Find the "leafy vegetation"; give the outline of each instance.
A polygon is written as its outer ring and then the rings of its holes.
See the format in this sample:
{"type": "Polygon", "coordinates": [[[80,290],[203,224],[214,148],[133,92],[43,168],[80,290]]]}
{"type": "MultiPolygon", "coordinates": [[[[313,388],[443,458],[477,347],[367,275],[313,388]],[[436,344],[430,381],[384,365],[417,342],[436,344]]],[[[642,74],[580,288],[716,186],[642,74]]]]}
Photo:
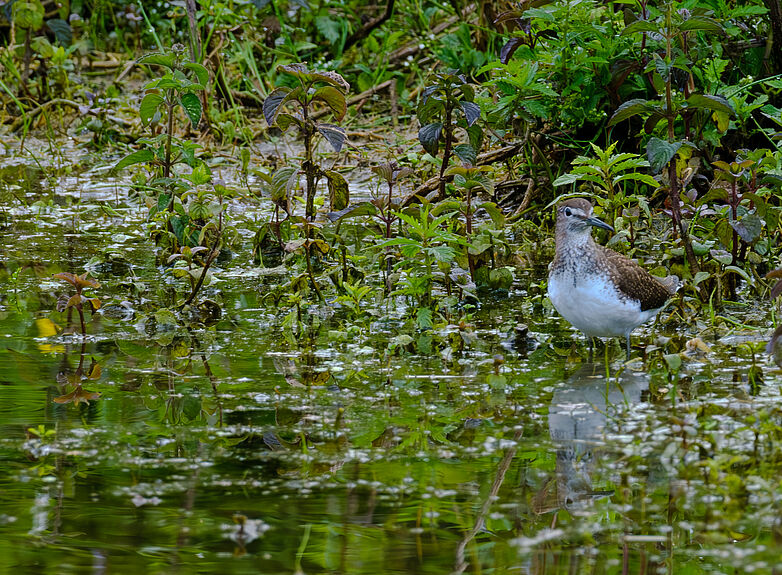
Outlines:
{"type": "Polygon", "coordinates": [[[108,499],[129,498],[141,527],[117,530],[144,543],[133,570],[153,556],[163,571],[205,557],[202,572],[233,553],[227,572],[246,572],[240,558],[249,554],[271,572],[410,572],[437,555],[422,572],[501,571],[551,551],[578,572],[576,549],[589,548],[590,570],[723,569],[769,571],[782,567],[771,553],[778,538],[780,411],[775,363],[781,356],[778,323],[782,197],[782,11],[779,0],[634,2],[542,0],[517,4],[412,1],[362,2],[51,2],[15,0],[0,10],[0,124],[0,225],[7,235],[0,267],[0,322],[9,338],[0,355],[6,421],[0,453],[10,464],[0,534],[14,535],[1,566],[36,563],[27,540],[56,549],[51,565],[81,564],[103,546],[102,532],[76,517],[94,502],[125,518],[108,499]],[[621,351],[607,342],[604,366],[585,366],[584,342],[556,318],[545,292],[546,267],[553,255],[553,204],[567,196],[587,196],[616,231],[606,242],[659,276],[677,274],[684,285],[654,325],[637,339],[634,366],[620,363],[621,351]],[[555,425],[572,404],[594,406],[595,435],[571,437],[555,425]],[[74,525],[13,528],[18,516],[38,518],[45,499],[74,525]],[[398,557],[377,558],[404,531],[405,548],[398,557]],[[85,507],[76,512],[64,504],[71,496],[85,507]],[[203,511],[200,489],[215,510],[203,511]]]}

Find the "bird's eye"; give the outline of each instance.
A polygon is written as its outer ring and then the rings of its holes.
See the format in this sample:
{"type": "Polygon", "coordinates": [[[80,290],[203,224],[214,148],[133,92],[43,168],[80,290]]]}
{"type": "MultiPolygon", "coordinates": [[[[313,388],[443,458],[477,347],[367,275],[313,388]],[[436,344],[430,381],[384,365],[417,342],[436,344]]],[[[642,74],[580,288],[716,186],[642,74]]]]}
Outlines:
{"type": "Polygon", "coordinates": [[[568,217],[572,215],[572,212],[570,208],[568,207],[566,207],[564,211],[565,215],[568,216],[568,217]]]}

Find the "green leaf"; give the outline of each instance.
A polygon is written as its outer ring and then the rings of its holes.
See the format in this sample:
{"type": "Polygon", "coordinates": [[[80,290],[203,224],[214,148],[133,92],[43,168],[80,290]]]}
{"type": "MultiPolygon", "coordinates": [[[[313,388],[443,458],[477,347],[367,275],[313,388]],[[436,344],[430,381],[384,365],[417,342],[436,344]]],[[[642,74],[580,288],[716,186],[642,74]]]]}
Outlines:
{"type": "Polygon", "coordinates": [[[337,121],[341,121],[345,115],[347,108],[346,98],[342,92],[334,86],[328,85],[317,90],[312,97],[312,101],[320,100],[327,104],[332,111],[337,121]]]}
{"type": "Polygon", "coordinates": [[[629,174],[625,174],[618,177],[613,180],[613,184],[615,185],[623,181],[629,180],[644,183],[656,189],[660,186],[660,183],[651,176],[647,174],[635,173],[631,173],[629,174]]]}
{"type": "Polygon", "coordinates": [[[619,106],[610,119],[608,123],[609,126],[613,125],[621,121],[636,115],[653,110],[655,105],[644,99],[632,99],[619,106]]]}
{"type": "Polygon", "coordinates": [[[429,329],[433,327],[433,319],[432,321],[433,314],[431,308],[422,307],[418,309],[416,315],[416,322],[420,330],[421,329],[429,329]]]}
{"type": "Polygon", "coordinates": [[[64,20],[56,18],[46,20],[46,26],[54,33],[56,41],[64,47],[69,47],[72,42],[72,30],[70,25],[64,20]]]}
{"type": "Polygon", "coordinates": [[[471,165],[471,166],[475,164],[477,160],[477,155],[475,149],[469,144],[461,144],[454,146],[453,153],[465,164],[471,165]]]}
{"type": "Polygon", "coordinates": [[[656,137],[652,137],[647,144],[647,156],[653,173],[659,173],[671,160],[681,147],[682,143],[678,142],[671,143],[656,137]]]}
{"type": "Polygon", "coordinates": [[[691,16],[690,18],[681,23],[678,27],[680,31],[702,31],[717,34],[723,34],[724,30],[718,21],[704,16],[691,16]]]}
{"type": "Polygon", "coordinates": [[[143,125],[147,126],[153,118],[159,107],[164,101],[164,97],[162,95],[154,93],[150,93],[143,98],[139,109],[139,114],[143,125]]]}
{"type": "Polygon", "coordinates": [[[732,220],[729,222],[731,226],[746,243],[751,244],[757,240],[762,232],[763,222],[756,214],[747,214],[738,221],[732,220]]]}
{"type": "Polygon", "coordinates": [[[580,179],[580,175],[575,173],[567,173],[557,177],[553,183],[555,187],[574,183],[580,179]]]}
{"type": "Polygon", "coordinates": [[[136,60],[136,64],[155,65],[163,66],[173,70],[175,61],[173,53],[153,53],[141,57],[136,60]]]}
{"type": "Polygon", "coordinates": [[[472,102],[464,101],[459,101],[460,105],[464,113],[468,126],[472,126],[480,117],[481,113],[480,107],[476,104],[472,102]]]}
{"type": "Polygon", "coordinates": [[[193,71],[200,85],[206,87],[209,82],[209,73],[207,69],[201,64],[192,62],[184,63],[184,68],[188,69],[193,71]]]}
{"type": "Polygon", "coordinates": [[[696,273],[693,279],[693,286],[696,286],[703,281],[704,281],[709,278],[711,274],[709,272],[703,271],[698,271],[700,272],[696,273]]]}
{"type": "Polygon", "coordinates": [[[181,96],[180,101],[181,104],[191,122],[192,128],[197,128],[201,118],[202,110],[201,102],[198,96],[193,93],[186,93],[181,96]]]}
{"type": "Polygon", "coordinates": [[[436,119],[443,110],[443,105],[442,101],[432,97],[425,99],[421,99],[416,111],[416,116],[423,127],[423,125],[431,124],[431,120],[436,119]]]}
{"type": "MultiPolygon", "coordinates": [[[[11,19],[17,27],[27,30],[38,31],[43,25],[44,9],[40,2],[16,2],[11,4],[11,19]]],[[[7,9],[9,5],[7,2],[4,6],[7,9]]]]}
{"type": "Polygon", "coordinates": [[[655,23],[645,20],[637,20],[630,24],[623,29],[620,35],[623,36],[627,36],[635,33],[644,32],[659,32],[659,27],[655,23]]]}
{"type": "Polygon", "coordinates": [[[505,291],[509,291],[514,279],[512,271],[509,267],[501,267],[490,271],[489,276],[489,288],[505,291]]]}
{"type": "Polygon", "coordinates": [[[754,283],[752,279],[745,270],[734,265],[726,266],[725,271],[729,271],[737,274],[750,284],[754,283]]]}
{"type": "Polygon", "coordinates": [[[302,119],[286,112],[282,112],[277,115],[276,120],[276,124],[282,131],[286,131],[291,124],[294,124],[303,130],[304,124],[302,119]]]}
{"type": "Polygon", "coordinates": [[[419,141],[426,151],[433,156],[437,155],[439,147],[439,142],[443,127],[442,123],[436,122],[420,127],[418,135],[419,141]]]}
{"type": "Polygon", "coordinates": [[[152,149],[144,148],[128,155],[123,158],[113,167],[113,171],[117,171],[132,165],[153,161],[155,155],[152,149]]]}
{"type": "Polygon", "coordinates": [[[722,112],[730,115],[731,116],[735,116],[735,111],[728,100],[721,96],[705,94],[692,94],[687,100],[688,108],[707,109],[717,112],[722,112]]]}
{"type": "Polygon", "coordinates": [[[499,229],[501,229],[505,221],[505,217],[500,208],[493,202],[487,201],[488,202],[481,203],[478,207],[478,209],[484,209],[489,215],[494,225],[499,229]]]}
{"type": "Polygon", "coordinates": [[[271,183],[271,199],[276,203],[282,201],[288,197],[294,188],[298,180],[298,169],[287,166],[279,168],[273,175],[271,183]]]}
{"type": "Polygon", "coordinates": [[[667,354],[663,356],[670,370],[674,372],[678,372],[681,367],[682,363],[682,357],[678,354],[667,354]]]}
{"type": "Polygon", "coordinates": [[[342,174],[336,171],[328,170],[325,173],[328,182],[329,198],[330,207],[331,211],[339,211],[345,209],[349,203],[349,188],[348,183],[342,174]]]}
{"type": "Polygon", "coordinates": [[[327,140],[334,150],[336,152],[340,152],[346,140],[346,133],[344,129],[338,126],[330,124],[319,123],[316,126],[317,131],[327,140]]]}
{"type": "Polygon", "coordinates": [[[347,207],[337,212],[331,212],[327,214],[328,219],[333,222],[344,219],[361,216],[372,216],[378,213],[377,207],[370,202],[362,202],[354,206],[347,207]]]}
{"type": "Polygon", "coordinates": [[[264,101],[262,107],[263,113],[268,125],[273,126],[277,115],[279,112],[282,104],[286,97],[291,92],[291,88],[283,86],[275,89],[270,93],[264,101]]]}
{"type": "Polygon", "coordinates": [[[318,16],[315,20],[315,25],[319,33],[328,40],[331,45],[335,45],[340,40],[341,30],[338,22],[326,16],[318,16]]]}

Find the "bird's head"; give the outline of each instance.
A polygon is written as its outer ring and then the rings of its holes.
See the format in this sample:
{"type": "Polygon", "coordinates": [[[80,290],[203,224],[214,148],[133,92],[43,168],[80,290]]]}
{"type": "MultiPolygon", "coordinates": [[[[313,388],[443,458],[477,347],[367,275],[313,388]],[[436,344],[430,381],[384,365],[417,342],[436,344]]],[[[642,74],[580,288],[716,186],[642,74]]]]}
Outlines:
{"type": "Polygon", "coordinates": [[[592,215],[593,211],[591,203],[587,199],[581,198],[573,198],[561,202],[557,207],[556,229],[558,235],[563,234],[570,236],[587,236],[591,234],[591,227],[597,227],[613,231],[612,227],[606,223],[592,215]]]}

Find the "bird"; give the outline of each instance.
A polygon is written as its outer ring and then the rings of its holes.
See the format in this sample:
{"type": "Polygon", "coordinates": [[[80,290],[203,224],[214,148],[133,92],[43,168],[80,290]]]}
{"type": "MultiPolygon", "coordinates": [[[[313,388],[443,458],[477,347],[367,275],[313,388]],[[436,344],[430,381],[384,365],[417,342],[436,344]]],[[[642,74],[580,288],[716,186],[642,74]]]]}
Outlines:
{"type": "Polygon", "coordinates": [[[591,234],[593,226],[614,232],[612,227],[594,216],[591,202],[584,198],[572,198],[558,203],[556,210],[556,254],[549,267],[548,290],[549,299],[561,316],[587,336],[591,354],[593,337],[625,337],[627,360],[630,360],[630,334],[637,327],[654,318],[678,289],[679,281],[675,275],[659,278],[650,274],[634,261],[595,242],[591,234]]]}

